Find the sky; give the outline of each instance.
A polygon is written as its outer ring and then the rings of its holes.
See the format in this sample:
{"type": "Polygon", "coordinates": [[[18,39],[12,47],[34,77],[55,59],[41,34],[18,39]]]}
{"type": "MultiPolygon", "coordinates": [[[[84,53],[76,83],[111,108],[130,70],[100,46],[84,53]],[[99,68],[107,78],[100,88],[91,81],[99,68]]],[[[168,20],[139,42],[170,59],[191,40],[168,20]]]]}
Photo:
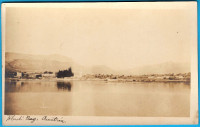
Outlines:
{"type": "Polygon", "coordinates": [[[122,3],[124,4],[116,3],[112,4],[98,3],[72,3],[60,5],[61,4],[48,4],[44,6],[43,4],[21,4],[9,6],[9,3],[5,8],[5,36],[5,52],[14,52],[28,54],[57,54],[69,57],[79,64],[87,66],[100,65],[104,65],[113,68],[123,69],[152,64],[158,64],[166,62],[190,62],[191,54],[191,45],[197,43],[196,40],[196,4],[191,2],[173,2],[170,4],[155,2],[157,3],[122,3]]]}

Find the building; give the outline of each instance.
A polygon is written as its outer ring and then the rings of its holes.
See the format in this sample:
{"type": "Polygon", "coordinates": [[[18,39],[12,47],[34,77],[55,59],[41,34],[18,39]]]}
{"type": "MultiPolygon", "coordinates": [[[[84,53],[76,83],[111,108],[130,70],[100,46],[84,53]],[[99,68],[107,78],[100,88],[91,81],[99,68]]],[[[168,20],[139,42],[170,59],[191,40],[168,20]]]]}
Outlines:
{"type": "Polygon", "coordinates": [[[13,77],[18,78],[22,78],[22,73],[20,72],[16,72],[16,75],[13,77]]]}
{"type": "Polygon", "coordinates": [[[35,73],[29,73],[28,76],[28,78],[33,79],[35,79],[37,74],[35,73]]]}
{"type": "Polygon", "coordinates": [[[55,78],[56,76],[56,74],[52,72],[45,72],[42,74],[42,78],[55,78]]]}

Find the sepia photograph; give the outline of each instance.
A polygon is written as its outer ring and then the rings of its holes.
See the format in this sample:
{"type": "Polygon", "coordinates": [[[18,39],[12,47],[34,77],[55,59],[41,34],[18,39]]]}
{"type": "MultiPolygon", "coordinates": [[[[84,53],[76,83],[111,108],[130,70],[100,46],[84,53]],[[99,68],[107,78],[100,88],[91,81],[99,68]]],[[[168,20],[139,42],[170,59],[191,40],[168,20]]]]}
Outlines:
{"type": "Polygon", "coordinates": [[[3,125],[7,125],[139,125],[184,124],[198,124],[198,102],[197,35],[197,2],[86,2],[74,2],[69,3],[2,3],[2,16],[1,20],[2,26],[2,102],[3,125]]]}

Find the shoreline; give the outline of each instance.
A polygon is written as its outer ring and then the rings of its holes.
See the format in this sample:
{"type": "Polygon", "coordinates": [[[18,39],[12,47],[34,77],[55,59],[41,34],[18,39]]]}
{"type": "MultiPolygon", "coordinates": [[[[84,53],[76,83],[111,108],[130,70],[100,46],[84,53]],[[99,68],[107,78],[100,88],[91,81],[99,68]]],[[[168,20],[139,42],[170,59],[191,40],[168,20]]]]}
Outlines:
{"type": "Polygon", "coordinates": [[[78,78],[51,78],[35,79],[24,79],[10,78],[6,78],[5,81],[11,81],[9,82],[16,81],[97,81],[112,82],[125,82],[129,83],[133,82],[131,83],[138,82],[150,82],[148,83],[157,82],[170,82],[168,83],[172,82],[181,83],[179,82],[188,83],[190,84],[190,81],[186,80],[143,80],[127,79],[100,79],[96,78],[92,79],[78,78]]]}

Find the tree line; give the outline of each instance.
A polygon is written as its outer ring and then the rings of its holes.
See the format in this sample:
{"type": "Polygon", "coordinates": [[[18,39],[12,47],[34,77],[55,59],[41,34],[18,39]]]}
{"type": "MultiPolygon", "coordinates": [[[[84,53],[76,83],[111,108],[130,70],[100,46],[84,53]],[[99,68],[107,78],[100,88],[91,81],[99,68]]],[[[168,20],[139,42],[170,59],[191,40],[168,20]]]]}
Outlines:
{"type": "Polygon", "coordinates": [[[58,71],[56,77],[59,78],[70,77],[74,76],[74,73],[72,71],[71,66],[69,69],[63,70],[59,70],[59,73],[58,71]]]}

